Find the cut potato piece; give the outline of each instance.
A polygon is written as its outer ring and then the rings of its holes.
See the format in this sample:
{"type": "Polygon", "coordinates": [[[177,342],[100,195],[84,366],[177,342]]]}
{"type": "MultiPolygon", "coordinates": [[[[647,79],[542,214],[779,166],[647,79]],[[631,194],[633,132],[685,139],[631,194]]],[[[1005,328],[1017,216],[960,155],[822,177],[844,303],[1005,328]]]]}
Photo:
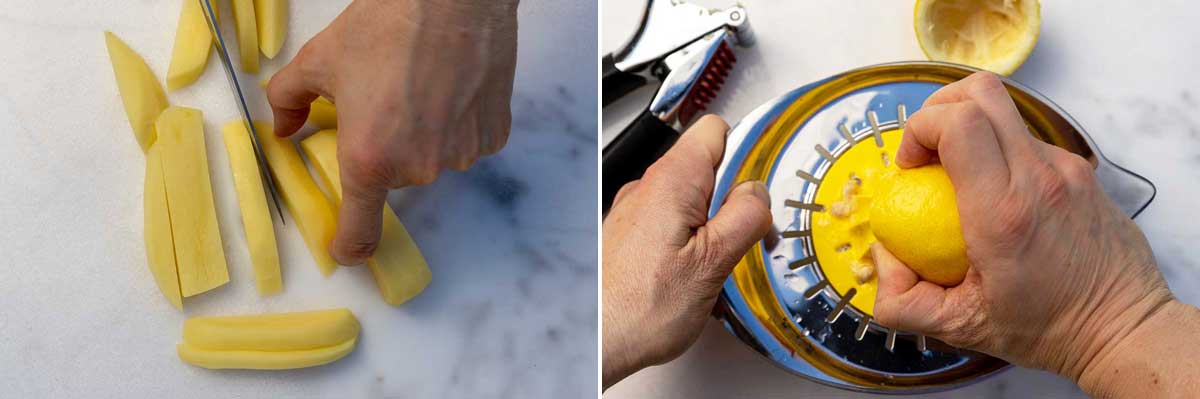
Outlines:
{"type": "Polygon", "coordinates": [[[160,136],[158,145],[162,153],[162,163],[175,250],[180,289],[183,297],[188,297],[202,293],[224,284],[229,280],[215,209],[207,159],[202,114],[199,110],[173,106],[164,110],[157,120],[156,129],[160,136]]]}
{"type": "Polygon", "coordinates": [[[332,346],[355,338],[359,334],[360,325],[357,319],[347,308],[327,310],[258,315],[223,317],[198,317],[186,320],[183,329],[183,341],[188,345],[209,350],[232,350],[287,351],[313,349],[332,346]]]}
{"type": "Polygon", "coordinates": [[[156,139],[155,121],[158,116],[168,105],[164,92],[153,72],[143,59],[115,35],[106,31],[105,36],[106,44],[127,118],[143,151],[147,151],[156,139]]]}
{"type": "MultiPolygon", "coordinates": [[[[280,262],[273,227],[273,223],[254,147],[243,119],[226,123],[222,129],[226,148],[228,153],[244,229],[254,270],[256,286],[260,295],[268,295],[280,292],[282,288],[280,262]]],[[[264,127],[255,126],[260,129],[264,127]]]]}
{"type": "Polygon", "coordinates": [[[206,66],[212,46],[213,37],[205,16],[206,12],[200,2],[193,0],[183,0],[171,59],[167,77],[167,86],[169,90],[176,90],[192,83],[201,75],[206,66]]]}
{"type": "Polygon", "coordinates": [[[270,124],[256,123],[256,129],[259,136],[259,142],[274,177],[283,201],[296,223],[312,255],[323,275],[329,276],[338,265],[329,253],[329,248],[335,233],[336,225],[336,210],[312,179],[295,146],[290,139],[276,137],[270,124]]]}
{"type": "Polygon", "coordinates": [[[288,29],[288,0],[254,0],[255,11],[258,33],[259,47],[263,55],[270,59],[274,58],[279,52],[286,37],[288,29]]]}
{"type": "Polygon", "coordinates": [[[322,96],[318,98],[311,103],[310,111],[308,116],[307,121],[321,129],[333,129],[337,128],[337,121],[336,106],[329,100],[322,96]]]}
{"type": "MultiPolygon", "coordinates": [[[[383,211],[383,219],[381,240],[373,255],[369,258],[367,263],[375,278],[381,293],[387,303],[394,305],[399,305],[416,296],[430,283],[432,275],[421,252],[390,206],[385,204],[383,211]]],[[[341,206],[342,192],[336,147],[336,130],[323,130],[302,141],[301,146],[317,171],[333,200],[335,206],[341,206]]]]}
{"type": "Polygon", "coordinates": [[[255,14],[253,0],[232,0],[232,7],[238,41],[239,54],[243,70],[250,73],[257,73],[259,69],[257,24],[255,14]]]}
{"type": "Polygon", "coordinates": [[[240,369],[273,370],[293,369],[317,366],[333,362],[345,356],[354,350],[357,338],[328,347],[304,350],[290,351],[269,351],[237,350],[229,351],[201,349],[185,343],[177,345],[178,356],[185,362],[200,367],[211,369],[240,369]]]}
{"type": "Polygon", "coordinates": [[[182,310],[182,300],[176,266],[167,196],[161,162],[161,152],[158,146],[152,145],[146,154],[146,169],[144,181],[144,239],[146,247],[148,264],[159,289],[169,302],[178,309],[182,310]]]}

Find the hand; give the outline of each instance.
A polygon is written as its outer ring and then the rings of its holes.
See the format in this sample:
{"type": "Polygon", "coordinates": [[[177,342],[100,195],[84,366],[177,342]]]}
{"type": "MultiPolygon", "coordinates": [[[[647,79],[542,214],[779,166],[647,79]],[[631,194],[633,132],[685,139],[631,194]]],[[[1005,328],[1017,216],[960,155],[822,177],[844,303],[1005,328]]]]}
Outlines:
{"type": "Polygon", "coordinates": [[[664,156],[647,170],[643,179],[629,183],[618,192],[603,227],[603,376],[605,389],[640,368],[666,362],[678,356],[697,339],[714,305],[726,277],[751,246],[765,236],[770,228],[769,195],[762,182],[745,182],[732,189],[716,216],[710,220],[707,216],[714,185],[715,170],[722,160],[727,126],[719,117],[706,116],[695,123],[664,156]]]}
{"type": "Polygon", "coordinates": [[[311,102],[321,94],[338,105],[338,149],[343,195],[336,235],[330,253],[340,264],[359,265],[374,251],[380,236],[382,212],[388,189],[432,182],[443,168],[464,170],[480,157],[494,153],[506,143],[511,121],[510,108],[516,56],[516,0],[393,0],[354,0],[335,21],[302,48],[296,58],[272,78],[267,93],[274,112],[276,135],[290,136],[304,124],[311,102]]]}
{"type": "Polygon", "coordinates": [[[904,169],[940,160],[955,187],[970,267],[964,282],[948,289],[922,280],[879,244],[872,248],[879,271],[879,290],[875,310],[878,322],[886,326],[930,335],[955,346],[985,352],[1019,365],[1048,370],[1080,382],[1092,393],[1103,392],[1101,387],[1088,385],[1087,374],[1105,373],[1103,358],[1123,350],[1131,339],[1145,340],[1145,328],[1168,313],[1188,312],[1170,294],[1142,231],[1104,194],[1088,161],[1063,149],[1039,141],[1031,135],[999,78],[983,71],[938,90],[909,121],[895,162],[904,169]]]}

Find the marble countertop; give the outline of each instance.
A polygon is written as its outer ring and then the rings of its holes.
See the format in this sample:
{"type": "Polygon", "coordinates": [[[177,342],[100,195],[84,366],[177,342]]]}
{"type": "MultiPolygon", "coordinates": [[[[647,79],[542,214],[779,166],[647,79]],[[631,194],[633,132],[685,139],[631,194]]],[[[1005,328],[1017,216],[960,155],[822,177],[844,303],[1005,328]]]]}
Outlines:
{"type": "MultiPolygon", "coordinates": [[[[1042,2],[1042,26],[1040,40],[1027,62],[1012,77],[1049,97],[1067,111],[1086,129],[1111,160],[1151,179],[1158,187],[1157,199],[1136,219],[1151,243],[1160,266],[1175,294],[1187,303],[1200,304],[1200,266],[1195,245],[1200,236],[1195,199],[1200,196],[1200,76],[1200,40],[1200,27],[1194,20],[1200,9],[1188,2],[1156,2],[1152,5],[1121,2],[1097,3],[1077,0],[1042,2]]],[[[734,122],[758,105],[792,88],[851,68],[885,62],[924,59],[912,30],[912,1],[797,1],[743,0],[756,35],[756,46],[739,50],[739,61],[710,110],[734,122]]],[[[795,377],[774,366],[712,321],[696,345],[674,362],[642,371],[608,390],[606,398],[856,397],[860,394],[833,389],[795,377]]],[[[928,397],[1084,397],[1070,382],[1043,372],[1016,368],[964,389],[928,397]]],[[[605,0],[601,8],[602,52],[616,49],[634,29],[641,6],[640,0],[605,0]]],[[[620,131],[628,117],[625,109],[607,110],[602,126],[606,137],[620,131]]],[[[699,4],[720,8],[734,2],[721,0],[697,0],[699,4]]]]}
{"type": "MultiPolygon", "coordinates": [[[[125,118],[101,33],[110,29],[146,58],[158,77],[165,77],[181,1],[116,1],[18,0],[0,10],[0,159],[0,303],[0,397],[369,397],[440,398],[465,397],[585,397],[595,393],[597,337],[596,160],[595,3],[524,0],[520,7],[520,51],[513,103],[513,129],[507,148],[464,173],[447,172],[434,184],[397,191],[388,199],[421,247],[435,276],[424,294],[397,309],[383,303],[366,268],[342,268],[327,279],[321,277],[293,223],[275,226],[284,268],[285,293],[264,299],[256,294],[224,147],[217,128],[238,115],[219,65],[212,61],[199,83],[168,95],[171,102],[204,110],[210,166],[231,283],[185,302],[185,314],[172,309],[158,292],[146,264],[142,233],[143,158],[125,118]],[[357,351],[325,367],[281,372],[211,371],[185,365],[174,354],[184,317],[293,311],[348,306],[364,325],[357,351]]],[[[349,1],[292,1],[290,34],[279,58],[265,61],[253,83],[280,68],[349,1]]],[[[248,90],[255,116],[270,118],[263,94],[257,90],[248,90]]]]}

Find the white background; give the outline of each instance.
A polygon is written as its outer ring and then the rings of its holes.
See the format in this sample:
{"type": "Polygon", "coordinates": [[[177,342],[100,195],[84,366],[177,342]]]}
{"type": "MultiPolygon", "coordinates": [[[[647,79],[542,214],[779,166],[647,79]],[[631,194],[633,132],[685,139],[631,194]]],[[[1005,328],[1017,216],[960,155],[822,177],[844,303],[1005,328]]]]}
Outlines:
{"type": "MultiPolygon", "coordinates": [[[[283,264],[284,294],[263,299],[256,294],[220,126],[238,115],[220,66],[212,61],[197,84],[167,95],[172,103],[204,110],[210,168],[231,283],[185,302],[186,315],[172,308],[161,296],[146,265],[142,235],[143,156],[126,121],[101,33],[111,29],[146,59],[159,78],[165,78],[181,0],[29,1],[4,1],[0,13],[0,227],[0,398],[72,397],[127,398],[238,397],[587,397],[596,391],[596,63],[594,3],[525,0],[520,7],[520,51],[513,103],[513,131],[506,149],[464,173],[447,173],[432,185],[393,192],[390,202],[423,250],[435,277],[425,293],[397,309],[384,304],[367,269],[341,268],[327,279],[321,277],[289,215],[288,226],[275,225],[283,264]],[[284,372],[210,371],[183,364],[174,354],[184,316],[242,314],[329,308],[349,307],[363,323],[358,348],[346,358],[324,367],[284,372]]],[[[293,1],[290,32],[281,55],[263,63],[263,72],[244,81],[256,117],[270,118],[258,81],[283,66],[309,38],[331,21],[349,1],[293,1]]],[[[223,29],[230,41],[234,30],[228,22],[223,29]]]]}

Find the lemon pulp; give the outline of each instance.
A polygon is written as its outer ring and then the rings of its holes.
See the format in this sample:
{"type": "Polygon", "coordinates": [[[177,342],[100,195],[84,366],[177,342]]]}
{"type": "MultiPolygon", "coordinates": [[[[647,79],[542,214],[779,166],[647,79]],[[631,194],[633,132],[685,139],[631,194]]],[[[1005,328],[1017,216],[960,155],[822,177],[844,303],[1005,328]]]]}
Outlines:
{"type": "Polygon", "coordinates": [[[868,315],[872,315],[877,289],[877,279],[870,253],[870,245],[877,241],[871,230],[869,217],[871,210],[870,202],[875,194],[880,192],[890,170],[895,170],[894,159],[904,131],[898,129],[881,132],[884,145],[880,147],[870,138],[859,141],[841,154],[824,175],[816,193],[815,203],[825,206],[825,212],[812,212],[812,238],[816,257],[826,278],[839,294],[844,296],[852,287],[857,291],[849,304],[868,315]]]}
{"type": "Polygon", "coordinates": [[[914,25],[919,45],[930,60],[961,63],[1005,75],[1010,75],[1024,62],[1036,44],[1040,29],[1040,5],[1037,0],[917,0],[914,14],[914,25]]]}

